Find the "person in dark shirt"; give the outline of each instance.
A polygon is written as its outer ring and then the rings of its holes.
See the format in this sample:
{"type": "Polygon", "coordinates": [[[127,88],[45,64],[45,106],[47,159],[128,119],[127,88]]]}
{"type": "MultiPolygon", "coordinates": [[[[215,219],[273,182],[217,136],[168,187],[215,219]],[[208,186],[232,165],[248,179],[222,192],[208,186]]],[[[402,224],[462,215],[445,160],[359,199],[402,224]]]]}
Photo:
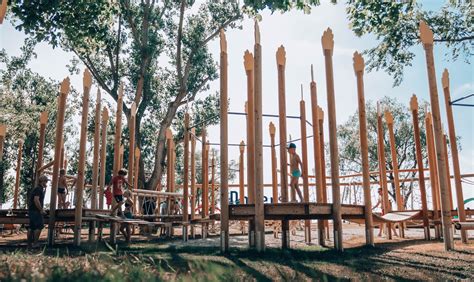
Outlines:
{"type": "Polygon", "coordinates": [[[38,240],[44,225],[43,215],[45,214],[43,207],[46,185],[49,180],[47,176],[41,175],[39,178],[39,185],[31,191],[28,201],[29,201],[28,210],[29,221],[28,238],[28,248],[34,247],[34,248],[38,247],[38,240]]]}

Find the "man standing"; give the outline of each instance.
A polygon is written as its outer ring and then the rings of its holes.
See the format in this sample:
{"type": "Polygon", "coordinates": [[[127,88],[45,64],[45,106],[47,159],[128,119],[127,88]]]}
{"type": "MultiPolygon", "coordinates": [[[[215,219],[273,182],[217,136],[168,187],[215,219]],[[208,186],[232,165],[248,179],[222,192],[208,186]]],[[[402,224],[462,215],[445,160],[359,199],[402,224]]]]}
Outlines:
{"type": "Polygon", "coordinates": [[[49,180],[46,175],[41,175],[38,182],[39,182],[38,186],[33,189],[30,194],[28,201],[29,201],[28,205],[29,227],[27,235],[28,237],[28,247],[31,248],[31,247],[35,248],[39,246],[38,241],[39,238],[44,225],[43,215],[45,214],[43,207],[46,185],[49,180]]]}

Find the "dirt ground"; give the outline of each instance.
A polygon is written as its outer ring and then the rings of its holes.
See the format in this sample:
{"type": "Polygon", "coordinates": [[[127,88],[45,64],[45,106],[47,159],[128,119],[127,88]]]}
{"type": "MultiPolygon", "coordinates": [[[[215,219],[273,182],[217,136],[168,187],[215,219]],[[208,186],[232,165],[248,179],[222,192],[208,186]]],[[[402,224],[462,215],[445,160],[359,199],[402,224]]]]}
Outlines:
{"type": "MultiPolygon", "coordinates": [[[[281,241],[268,231],[265,239],[267,248],[265,254],[258,254],[248,248],[248,235],[239,235],[238,222],[231,225],[234,234],[230,237],[231,253],[224,256],[219,254],[218,224],[207,239],[194,238],[185,243],[178,237],[180,230],[176,227],[175,237],[171,239],[146,236],[135,236],[131,244],[124,244],[120,236],[118,246],[112,246],[102,243],[84,243],[81,248],[72,248],[72,235],[70,230],[58,239],[56,248],[26,251],[25,234],[6,235],[0,239],[0,281],[23,279],[41,281],[64,279],[73,280],[145,281],[152,280],[256,280],[260,281],[281,280],[382,280],[474,280],[474,239],[471,232],[471,243],[467,245],[460,244],[459,233],[455,234],[455,251],[445,252],[442,241],[424,241],[422,229],[407,229],[405,239],[396,237],[392,240],[376,236],[376,248],[365,247],[364,227],[357,224],[344,224],[344,252],[340,253],[328,248],[322,248],[317,245],[316,224],[313,224],[312,238],[313,244],[305,244],[303,230],[297,230],[295,235],[291,235],[291,250],[280,250],[281,241]],[[117,268],[121,271],[122,277],[109,270],[117,268]],[[35,272],[28,274],[32,260],[35,272]],[[90,273],[81,271],[84,267],[92,269],[90,273]],[[103,264],[93,263],[102,260],[103,264]],[[106,260],[100,256],[107,256],[106,260]]],[[[87,240],[87,230],[83,229],[83,241],[87,240]]],[[[41,236],[43,241],[46,237],[46,229],[41,236]]],[[[332,246],[332,237],[327,244],[332,246]]],[[[200,227],[195,232],[200,235],[200,227]]]]}

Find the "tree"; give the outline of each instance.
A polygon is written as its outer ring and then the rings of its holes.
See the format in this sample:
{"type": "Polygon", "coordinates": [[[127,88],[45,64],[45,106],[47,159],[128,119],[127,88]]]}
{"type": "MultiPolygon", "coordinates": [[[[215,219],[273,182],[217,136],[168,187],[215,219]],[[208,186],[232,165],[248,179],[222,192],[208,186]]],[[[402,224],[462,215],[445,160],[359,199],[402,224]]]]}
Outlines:
{"type": "MultiPolygon", "coordinates": [[[[417,168],[415,144],[412,119],[412,115],[408,105],[399,103],[395,98],[385,97],[380,101],[382,106],[388,108],[392,114],[394,119],[394,131],[398,164],[398,169],[413,169],[417,168]]],[[[338,131],[338,137],[340,157],[341,175],[361,172],[361,166],[359,126],[358,114],[357,111],[354,115],[350,116],[347,122],[339,126],[338,131]]],[[[378,171],[377,124],[377,110],[374,101],[368,101],[366,105],[369,153],[369,171],[378,171]]],[[[403,180],[409,179],[415,177],[417,171],[400,173],[400,186],[404,200],[405,206],[408,199],[413,192],[413,182],[403,182],[403,180]]],[[[420,105],[419,118],[420,124],[420,135],[423,159],[427,160],[426,138],[424,122],[426,101],[420,105]]],[[[386,162],[386,170],[393,170],[390,149],[390,144],[387,125],[384,118],[384,138],[386,162]]],[[[392,182],[389,188],[389,194],[395,201],[395,187],[393,181],[394,177],[393,172],[389,172],[388,177],[392,182]]],[[[371,175],[372,181],[378,181],[378,175],[371,175]]],[[[423,165],[427,167],[427,161],[423,165]]]]}
{"type": "MultiPolygon", "coordinates": [[[[153,190],[160,181],[165,161],[165,131],[172,125],[177,113],[182,112],[184,105],[190,104],[190,113],[200,113],[204,111],[213,115],[217,113],[218,100],[216,94],[198,98],[198,94],[208,89],[208,83],[218,77],[216,64],[208,50],[207,44],[217,36],[220,29],[237,26],[236,23],[243,17],[237,1],[205,1],[199,6],[192,0],[168,0],[158,3],[154,0],[139,1],[121,0],[117,4],[107,0],[83,1],[49,1],[45,2],[31,1],[13,2],[11,8],[17,29],[23,30],[38,42],[45,41],[55,47],[59,46],[68,51],[74,52],[78,59],[88,67],[97,82],[113,99],[117,101],[120,83],[124,82],[126,95],[123,107],[127,120],[130,116],[130,104],[133,100],[138,105],[136,119],[136,135],[137,145],[142,151],[140,162],[140,185],[153,190]],[[146,181],[144,170],[152,170],[151,176],[146,181]],[[198,108],[203,104],[212,106],[204,109],[198,108]],[[148,160],[151,167],[144,166],[148,160]]],[[[78,60],[70,67],[75,72],[78,60]]]]}

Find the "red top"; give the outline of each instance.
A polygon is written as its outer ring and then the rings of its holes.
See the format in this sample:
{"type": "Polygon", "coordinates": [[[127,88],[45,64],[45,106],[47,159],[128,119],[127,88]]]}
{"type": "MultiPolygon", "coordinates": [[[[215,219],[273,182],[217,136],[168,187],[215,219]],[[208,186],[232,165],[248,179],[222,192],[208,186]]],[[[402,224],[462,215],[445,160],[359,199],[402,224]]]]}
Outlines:
{"type": "Polygon", "coordinates": [[[109,188],[105,190],[106,203],[107,205],[111,205],[112,203],[112,193],[110,189],[111,188],[109,188]]]}
{"type": "Polygon", "coordinates": [[[119,195],[123,195],[122,185],[125,181],[125,178],[121,175],[117,175],[112,178],[113,192],[113,194],[114,196],[119,195]]]}

